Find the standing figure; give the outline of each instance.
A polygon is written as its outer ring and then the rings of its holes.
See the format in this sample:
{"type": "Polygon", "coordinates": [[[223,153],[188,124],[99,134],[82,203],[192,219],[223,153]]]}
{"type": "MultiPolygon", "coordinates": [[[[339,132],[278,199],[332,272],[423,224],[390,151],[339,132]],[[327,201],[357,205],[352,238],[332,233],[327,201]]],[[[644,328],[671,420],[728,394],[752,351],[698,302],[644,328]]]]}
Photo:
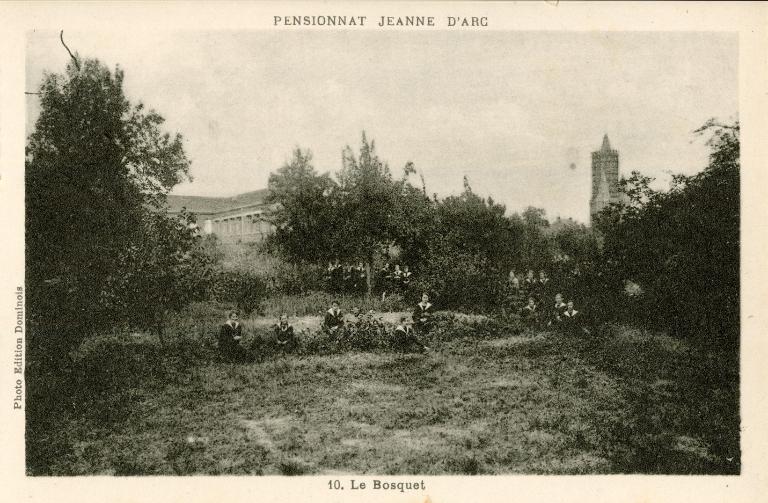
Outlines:
{"type": "Polygon", "coordinates": [[[331,290],[336,293],[340,293],[343,288],[343,268],[338,259],[336,259],[332,267],[331,274],[331,282],[332,286],[331,290]]]}
{"type": "Polygon", "coordinates": [[[511,269],[508,275],[508,286],[514,290],[519,290],[520,286],[520,283],[519,278],[517,278],[516,274],[514,269],[511,269]]]}
{"type": "Polygon", "coordinates": [[[412,274],[410,270],[408,265],[404,265],[402,272],[402,280],[401,280],[403,292],[406,293],[409,287],[412,278],[412,274]]]}
{"type": "Polygon", "coordinates": [[[333,283],[334,279],[333,275],[334,273],[334,266],[333,262],[329,261],[324,275],[325,284],[328,291],[332,291],[334,287],[333,283]]]}
{"type": "Polygon", "coordinates": [[[503,312],[507,313],[507,306],[509,307],[511,312],[517,312],[520,308],[522,303],[521,298],[521,288],[520,281],[513,268],[508,275],[504,293],[505,294],[504,301],[503,312]]]}
{"type": "Polygon", "coordinates": [[[297,343],[293,327],[288,322],[288,317],[286,314],[282,314],[275,328],[276,341],[278,348],[285,352],[291,352],[296,349],[297,343]]]}
{"type": "Polygon", "coordinates": [[[429,301],[429,297],[427,293],[423,293],[421,300],[415,308],[412,316],[414,328],[420,333],[425,333],[429,331],[432,326],[433,306],[429,301]]]}
{"type": "Polygon", "coordinates": [[[221,325],[218,337],[218,348],[223,358],[230,361],[237,362],[244,362],[247,358],[247,351],[241,346],[242,334],[242,326],[239,321],[239,312],[234,310],[229,312],[227,321],[221,325]]]}
{"type": "Polygon", "coordinates": [[[534,329],[537,327],[539,319],[539,314],[538,307],[536,303],[535,297],[529,296],[527,304],[521,309],[520,314],[521,318],[530,328],[534,329]]]}
{"type": "Polygon", "coordinates": [[[538,287],[538,282],[532,269],[529,269],[526,274],[526,276],[522,283],[523,294],[527,297],[536,295],[538,287]]]}
{"type": "Polygon", "coordinates": [[[352,275],[351,272],[351,265],[346,264],[341,267],[341,291],[344,293],[350,292],[351,288],[352,275]]]}
{"type": "Polygon", "coordinates": [[[555,298],[554,305],[550,314],[548,325],[560,325],[563,321],[563,315],[567,308],[567,304],[563,302],[563,297],[561,293],[556,293],[555,298]]]}
{"type": "Polygon", "coordinates": [[[395,264],[393,273],[392,274],[392,288],[394,292],[400,289],[402,280],[402,271],[399,264],[395,264]]]}
{"type": "Polygon", "coordinates": [[[389,262],[386,262],[382,268],[380,272],[380,283],[382,290],[382,301],[385,299],[389,289],[392,278],[392,275],[389,262]]]}
{"type": "Polygon", "coordinates": [[[354,273],[356,276],[357,288],[356,290],[361,292],[366,291],[367,287],[367,280],[365,268],[363,263],[359,262],[355,269],[354,273]]]}
{"type": "Polygon", "coordinates": [[[396,346],[402,351],[408,351],[414,348],[421,352],[426,352],[429,348],[422,343],[415,335],[410,322],[407,317],[404,316],[400,318],[400,322],[395,329],[394,333],[396,346]]]}
{"type": "Polygon", "coordinates": [[[538,285],[538,300],[541,301],[550,297],[552,283],[546,271],[542,270],[539,272],[538,285]]]}
{"type": "Polygon", "coordinates": [[[325,315],[323,325],[323,330],[330,334],[336,334],[340,333],[340,329],[344,327],[344,320],[343,315],[339,307],[339,302],[334,300],[325,315]]]}

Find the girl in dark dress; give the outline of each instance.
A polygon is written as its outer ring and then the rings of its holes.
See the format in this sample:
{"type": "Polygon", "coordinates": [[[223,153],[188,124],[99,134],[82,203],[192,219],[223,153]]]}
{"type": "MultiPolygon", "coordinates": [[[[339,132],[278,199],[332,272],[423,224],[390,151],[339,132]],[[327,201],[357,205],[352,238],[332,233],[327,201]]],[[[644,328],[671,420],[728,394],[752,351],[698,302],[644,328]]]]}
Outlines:
{"type": "Polygon", "coordinates": [[[279,349],[285,352],[292,352],[296,347],[297,343],[293,327],[288,322],[288,318],[286,314],[282,314],[279,319],[278,323],[275,327],[276,342],[279,349]]]}

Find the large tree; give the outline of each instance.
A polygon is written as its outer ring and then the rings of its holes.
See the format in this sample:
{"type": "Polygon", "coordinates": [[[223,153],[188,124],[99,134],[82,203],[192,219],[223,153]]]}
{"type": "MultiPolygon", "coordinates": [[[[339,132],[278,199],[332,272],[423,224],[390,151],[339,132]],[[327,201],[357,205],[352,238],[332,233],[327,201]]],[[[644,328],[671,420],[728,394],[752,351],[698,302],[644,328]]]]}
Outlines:
{"type": "Polygon", "coordinates": [[[269,200],[280,205],[274,217],[277,228],[275,239],[284,251],[296,260],[316,261],[338,259],[366,264],[367,292],[371,293],[372,283],[371,267],[375,256],[393,245],[399,245],[409,257],[426,247],[426,232],[432,222],[431,203],[422,190],[418,190],[408,183],[407,177],[414,172],[411,164],[407,166],[401,179],[394,178],[387,165],[376,154],[374,141],[369,141],[363,131],[359,154],[350,147],[343,149],[342,167],[334,181],[328,174],[318,174],[311,162],[312,158],[308,151],[296,149],[290,162],[271,175],[269,181],[269,200]]]}
{"type": "Polygon", "coordinates": [[[334,240],[338,225],[336,220],[333,199],[334,193],[337,186],[328,174],[318,174],[312,163],[312,155],[310,151],[296,148],[290,161],[269,177],[268,186],[269,192],[267,201],[279,204],[272,218],[276,228],[275,238],[283,250],[294,260],[318,261],[330,259],[337,253],[334,246],[334,240]]]}
{"type": "Polygon", "coordinates": [[[161,209],[166,193],[188,175],[189,162],[184,154],[181,136],[161,132],[163,117],[140,104],[132,105],[123,92],[123,72],[118,68],[113,72],[97,60],[82,60],[75,55],[63,74],[47,73],[40,86],[40,115],[28,140],[26,166],[26,216],[27,282],[29,289],[29,309],[33,342],[56,341],[70,344],[108,323],[111,313],[103,300],[111,295],[106,289],[113,281],[126,250],[142,236],[147,208],[161,209]]]}
{"type": "Polygon", "coordinates": [[[339,175],[339,221],[341,225],[338,240],[339,250],[342,256],[350,260],[364,262],[367,281],[367,291],[370,295],[372,284],[371,266],[375,255],[397,241],[398,223],[396,219],[400,192],[400,187],[393,178],[388,166],[376,154],[374,141],[368,141],[364,131],[358,156],[348,145],[343,152],[343,165],[339,175]]]}

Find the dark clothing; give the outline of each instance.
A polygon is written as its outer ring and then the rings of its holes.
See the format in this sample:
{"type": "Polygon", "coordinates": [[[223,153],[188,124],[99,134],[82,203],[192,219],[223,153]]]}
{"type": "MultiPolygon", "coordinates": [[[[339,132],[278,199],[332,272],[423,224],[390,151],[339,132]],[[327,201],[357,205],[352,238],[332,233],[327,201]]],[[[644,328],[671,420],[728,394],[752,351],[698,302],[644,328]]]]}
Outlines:
{"type": "Polygon", "coordinates": [[[532,307],[528,304],[520,310],[520,314],[521,318],[524,322],[530,326],[534,327],[538,324],[539,318],[539,312],[537,306],[532,307]]]}
{"type": "Polygon", "coordinates": [[[550,324],[559,324],[563,322],[563,316],[568,306],[564,303],[554,304],[551,311],[550,316],[550,324]]]}
{"type": "Polygon", "coordinates": [[[220,329],[218,337],[218,347],[220,352],[224,358],[233,361],[243,361],[247,359],[247,353],[240,343],[242,335],[242,326],[239,322],[233,325],[224,322],[220,329]]]}
{"type": "Polygon", "coordinates": [[[405,351],[410,350],[414,348],[421,352],[425,351],[426,347],[417,339],[414,333],[410,328],[400,325],[396,327],[394,332],[395,338],[395,343],[398,349],[405,351]]]}
{"type": "Polygon", "coordinates": [[[580,312],[575,310],[571,312],[566,310],[563,314],[563,322],[562,324],[564,329],[574,334],[579,334],[582,330],[582,316],[580,312]]]}
{"type": "Polygon", "coordinates": [[[330,272],[331,284],[331,290],[337,293],[341,291],[343,287],[344,272],[341,265],[333,265],[330,272]]]}
{"type": "Polygon", "coordinates": [[[541,301],[544,300],[548,300],[552,298],[553,294],[559,292],[552,292],[552,281],[548,278],[544,280],[540,279],[537,283],[536,292],[537,300],[541,301]]]}
{"type": "Polygon", "coordinates": [[[276,342],[278,347],[286,351],[290,351],[294,350],[297,344],[297,340],[296,340],[293,327],[290,325],[282,326],[278,324],[275,327],[276,342]]]}
{"type": "Polygon", "coordinates": [[[432,304],[428,303],[426,305],[419,303],[414,310],[412,316],[414,329],[420,332],[426,332],[431,328],[433,320],[432,319],[433,313],[432,304]]]}
{"type": "Polygon", "coordinates": [[[534,278],[526,278],[523,282],[522,284],[522,288],[529,294],[534,290],[538,288],[538,280],[534,278]]]}
{"type": "Polygon", "coordinates": [[[325,331],[330,332],[337,332],[339,328],[343,328],[344,322],[343,315],[341,311],[342,310],[334,311],[330,308],[326,313],[324,318],[323,327],[325,331]]]}

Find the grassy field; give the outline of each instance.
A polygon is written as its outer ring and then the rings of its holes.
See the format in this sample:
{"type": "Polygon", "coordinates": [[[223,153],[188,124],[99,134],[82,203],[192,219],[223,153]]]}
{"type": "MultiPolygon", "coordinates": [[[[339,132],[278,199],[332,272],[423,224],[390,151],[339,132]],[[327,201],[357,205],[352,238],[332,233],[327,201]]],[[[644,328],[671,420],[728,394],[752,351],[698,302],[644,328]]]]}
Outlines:
{"type": "Polygon", "coordinates": [[[739,473],[738,363],[715,353],[693,349],[668,337],[615,327],[585,340],[554,333],[462,337],[446,341],[430,340],[428,354],[364,353],[273,357],[253,364],[185,361],[185,356],[160,356],[155,341],[138,336],[114,339],[112,354],[97,356],[116,360],[117,369],[98,379],[87,373],[101,367],[90,360],[84,347],[78,386],[72,389],[73,405],[46,424],[34,424],[28,434],[29,472],[33,474],[318,474],[341,473],[397,474],[612,473],[739,473]]]}

